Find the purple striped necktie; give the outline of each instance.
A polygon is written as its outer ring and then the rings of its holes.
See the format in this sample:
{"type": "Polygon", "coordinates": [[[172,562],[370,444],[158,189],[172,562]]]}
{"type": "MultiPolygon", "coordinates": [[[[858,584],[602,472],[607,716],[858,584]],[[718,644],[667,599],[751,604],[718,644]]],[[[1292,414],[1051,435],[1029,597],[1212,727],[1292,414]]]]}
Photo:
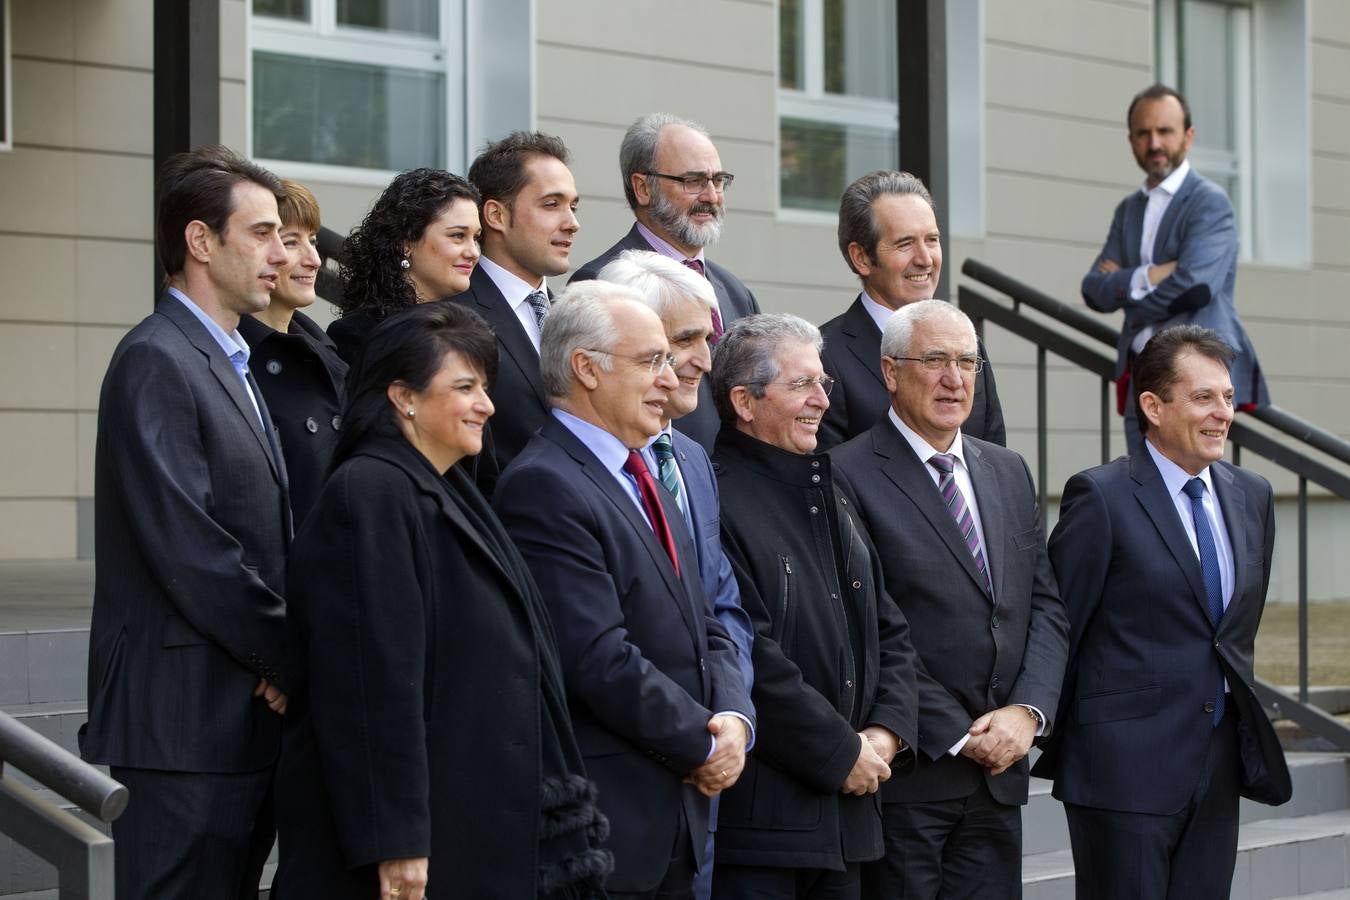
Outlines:
{"type": "MultiPolygon", "coordinates": [[[[709,342],[714,348],[724,331],[723,323],[718,309],[714,307],[711,311],[712,325],[712,334],[709,342]]],[[[706,278],[706,269],[703,261],[696,258],[682,259],[682,264],[706,278]]]]}
{"type": "Polygon", "coordinates": [[[940,472],[938,488],[947,509],[955,521],[982,577],[986,590],[992,597],[992,587],[978,533],[971,513],[964,497],[954,478],[955,456],[951,454],[934,454],[927,462],[940,472]]]}

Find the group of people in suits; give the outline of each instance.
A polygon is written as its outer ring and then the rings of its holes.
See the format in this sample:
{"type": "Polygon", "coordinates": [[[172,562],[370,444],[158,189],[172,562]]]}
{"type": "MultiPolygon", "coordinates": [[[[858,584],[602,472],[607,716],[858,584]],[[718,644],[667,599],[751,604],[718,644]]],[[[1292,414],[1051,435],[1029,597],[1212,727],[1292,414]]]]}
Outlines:
{"type": "MultiPolygon", "coordinates": [[[[119,897],[251,897],[275,834],[281,839],[274,897],[816,898],[1018,897],[1031,749],[1068,811],[1081,897],[1225,896],[1232,875],[1239,794],[1277,804],[1290,795],[1283,755],[1252,689],[1252,643],[1269,577],[1274,522],[1269,484],[1221,461],[1234,403],[1235,347],[1226,335],[1193,325],[1162,327],[1129,358],[1141,446],[1126,458],[1073,477],[1048,545],[1028,466],[1009,448],[992,371],[971,320],[934,295],[943,259],[932,196],[905,172],[869,173],[842,195],[838,248],[862,289],[846,312],[819,329],[797,316],[761,313],[751,291],[704,253],[720,237],[731,180],[707,131],[691,121],[654,113],[628,129],[619,157],[633,229],[553,295],[546,281],[569,271],[578,197],[566,147],[553,135],[519,132],[487,146],[464,178],[432,168],[397,175],[343,246],[341,315],[324,335],[300,310],[313,301],[319,208],[310,192],[218,147],[176,156],[161,173],[156,242],[169,282],[156,310],[119,344],[103,383],[96,454],[98,562],[83,753],[133,789],[129,811],[114,824],[119,897]]],[[[1184,265],[1141,263],[1157,295],[1184,265]]],[[[1131,142],[1168,144],[1167,127],[1134,128],[1131,142]]]]}

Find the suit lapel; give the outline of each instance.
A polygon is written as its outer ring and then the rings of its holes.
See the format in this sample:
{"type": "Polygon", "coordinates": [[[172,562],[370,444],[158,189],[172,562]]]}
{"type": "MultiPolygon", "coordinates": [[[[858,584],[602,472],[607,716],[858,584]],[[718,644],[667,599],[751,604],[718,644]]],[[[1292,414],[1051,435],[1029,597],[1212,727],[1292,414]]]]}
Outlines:
{"type": "Polygon", "coordinates": [[[1005,566],[1002,556],[1007,543],[1006,524],[1007,520],[1004,510],[1004,498],[992,467],[978,446],[968,438],[963,438],[964,455],[969,469],[979,515],[980,527],[983,534],[983,551],[995,598],[1002,596],[1002,578],[1005,566]]]}
{"type": "Polygon", "coordinates": [[[1211,480],[1214,486],[1216,498],[1222,512],[1232,554],[1233,570],[1233,593],[1223,621],[1228,621],[1228,611],[1244,597],[1247,586],[1240,581],[1247,568],[1244,564],[1249,552],[1246,529],[1247,515],[1245,494],[1237,487],[1232,472],[1218,463],[1210,466],[1211,480]]]}
{"type": "Polygon", "coordinates": [[[1171,199],[1159,223],[1152,250],[1155,262],[1159,257],[1159,253],[1173,229],[1177,220],[1190,198],[1196,184],[1196,173],[1192,170],[1183,181],[1176,193],[1171,199]]]}
{"type": "Polygon", "coordinates": [[[1125,258],[1131,263],[1125,268],[1132,268],[1140,264],[1144,213],[1147,202],[1147,196],[1141,191],[1136,191],[1131,197],[1125,208],[1124,233],[1127,244],[1125,248],[1125,258]]]}
{"type": "Polygon", "coordinates": [[[848,349],[865,371],[869,373],[884,390],[885,383],[880,370],[880,331],[864,306],[860,295],[850,307],[846,315],[843,331],[849,336],[848,349]]]}
{"type": "Polygon", "coordinates": [[[1179,516],[1174,500],[1169,494],[1165,483],[1148,453],[1145,450],[1130,457],[1131,474],[1138,485],[1136,498],[1152,521],[1167,549],[1183,572],[1195,600],[1208,622],[1209,617],[1207,596],[1199,561],[1179,516]]]}
{"type": "Polygon", "coordinates": [[[873,446],[875,454],[886,459],[881,466],[881,471],[913,504],[927,520],[936,534],[982,592],[986,589],[973,558],[951,514],[943,503],[935,483],[913,450],[886,417],[873,428],[873,446]]]}
{"type": "Polygon", "coordinates": [[[509,358],[524,375],[540,403],[547,409],[549,401],[544,390],[539,369],[539,356],[523,327],[504,297],[485,270],[476,266],[471,276],[470,291],[473,295],[476,308],[492,326],[499,344],[509,358]]]}

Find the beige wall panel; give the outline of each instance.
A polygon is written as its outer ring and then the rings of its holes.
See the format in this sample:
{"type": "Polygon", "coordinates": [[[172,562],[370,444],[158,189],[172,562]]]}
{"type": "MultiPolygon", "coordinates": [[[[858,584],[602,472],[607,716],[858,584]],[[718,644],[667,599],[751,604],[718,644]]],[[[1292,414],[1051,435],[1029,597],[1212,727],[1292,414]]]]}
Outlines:
{"type": "Polygon", "coordinates": [[[584,0],[568,3],[537,3],[539,46],[553,45],[595,49],[631,57],[625,65],[643,65],[651,59],[670,59],[679,63],[753,70],[773,74],[776,66],[774,37],[776,25],[774,6],[712,0],[691,0],[674,8],[663,0],[628,0],[617,4],[608,0],[584,0]],[[693,23],[697,39],[665,42],[653,37],[678,26],[674,22],[693,23]]]}
{"type": "Polygon", "coordinates": [[[241,81],[228,81],[222,80],[219,88],[220,108],[219,122],[221,143],[247,155],[246,138],[246,85],[241,81]]]}
{"type": "Polygon", "coordinates": [[[1119,125],[1123,140],[1126,130],[1124,118],[1130,99],[1152,80],[1151,68],[1145,64],[1135,67],[1042,53],[1034,50],[986,43],[986,94],[988,106],[1032,109],[1119,125]]]}
{"type": "Polygon", "coordinates": [[[0,323],[0,409],[21,410],[69,410],[74,408],[76,393],[75,327],[63,325],[35,325],[0,323]]]}
{"type": "Polygon", "coordinates": [[[1312,195],[1314,207],[1319,210],[1332,210],[1350,213],[1350,158],[1334,158],[1315,154],[1312,158],[1312,195]]]}
{"type": "Polygon", "coordinates": [[[59,497],[73,496],[76,488],[76,421],[73,413],[38,413],[0,412],[0,497],[10,498],[59,497]]]}
{"type": "Polygon", "coordinates": [[[1346,236],[1350,226],[1350,217],[1343,213],[1313,209],[1311,213],[1313,225],[1313,260],[1315,266],[1329,265],[1345,268],[1350,266],[1350,248],[1347,244],[1346,236]]]}
{"type": "Polygon", "coordinates": [[[97,414],[93,412],[81,412],[75,414],[76,428],[76,497],[93,497],[95,480],[94,475],[94,467],[97,431],[97,414]]]}
{"type": "MultiPolygon", "coordinates": [[[[733,229],[729,223],[715,252],[708,255],[725,265],[745,281],[804,287],[818,287],[830,292],[856,292],[856,281],[839,254],[834,227],[778,221],[771,216],[747,215],[736,217],[733,229]]],[[[760,298],[763,307],[766,298],[760,298]]]]}
{"type": "Polygon", "coordinates": [[[153,64],[153,0],[104,0],[94,3],[79,0],[76,4],[75,27],[75,55],[78,61],[151,70],[153,64]]]}
{"type": "Polygon", "coordinates": [[[75,16],[76,0],[10,0],[11,27],[13,31],[12,50],[17,55],[28,55],[53,59],[68,60],[73,58],[75,49],[75,16]]]}
{"type": "MultiPolygon", "coordinates": [[[[345,235],[363,219],[371,206],[383,190],[385,186],[355,185],[313,180],[304,180],[305,185],[313,192],[320,205],[323,225],[345,235]]],[[[284,169],[278,173],[287,178],[284,169]]]]}
{"type": "Polygon", "coordinates": [[[55,234],[68,233],[77,206],[75,180],[72,176],[75,155],[67,152],[19,147],[0,157],[0,222],[4,222],[6,228],[41,234],[55,234]]]}
{"type": "Polygon", "coordinates": [[[1350,273],[1333,270],[1314,270],[1292,271],[1267,267],[1249,266],[1240,268],[1236,293],[1237,309],[1244,319],[1296,320],[1323,323],[1350,323],[1350,310],[1341,301],[1345,291],[1350,291],[1350,273]]]}
{"type": "MultiPolygon", "coordinates": [[[[538,124],[540,130],[557,135],[565,141],[571,153],[570,166],[585,204],[599,197],[626,204],[618,164],[619,147],[628,125],[598,125],[541,117],[538,124]]],[[[715,141],[723,168],[736,175],[736,181],[726,196],[729,208],[772,213],[776,211],[777,187],[774,183],[775,145],[765,141],[749,141],[721,138],[715,141]]]]}
{"type": "Polygon", "coordinates": [[[1330,153],[1345,154],[1350,153],[1350,102],[1312,98],[1311,106],[1312,149],[1314,153],[1330,153]]]}
{"type": "Polygon", "coordinates": [[[660,110],[699,119],[716,138],[723,136],[758,141],[776,134],[775,78],[770,74],[713,69],[657,60],[637,60],[600,51],[539,45],[537,53],[538,75],[536,79],[539,116],[626,127],[640,115],[660,110]],[[716,97],[720,102],[708,106],[690,98],[716,97]]]}
{"type": "Polygon", "coordinates": [[[75,242],[69,239],[10,235],[0,235],[0,319],[48,322],[73,322],[75,318],[75,242]]]}
{"type": "Polygon", "coordinates": [[[1152,61],[1152,17],[1147,9],[1086,0],[1068,3],[1063,0],[1022,0],[1012,3],[996,2],[984,4],[986,41],[1013,43],[1042,50],[1148,67],[1152,61]]]}
{"type": "Polygon", "coordinates": [[[0,559],[73,559],[76,555],[76,500],[17,500],[0,499],[0,521],[5,523],[5,539],[0,542],[0,559]]]}
{"type": "Polygon", "coordinates": [[[1098,123],[1027,111],[991,108],[986,113],[986,165],[989,170],[1013,171],[1059,179],[1082,181],[1113,188],[1123,194],[1135,186],[1134,178],[1124,179],[1121,157],[1130,158],[1124,130],[1115,124],[1098,123]]]}
{"type": "Polygon", "coordinates": [[[1350,5],[1341,0],[1309,0],[1310,33],[1319,41],[1331,41],[1350,45],[1350,5]]]}
{"type": "MultiPolygon", "coordinates": [[[[969,256],[1053,297],[1061,302],[1094,315],[1100,315],[1089,309],[1081,298],[1080,283],[1105,239],[1110,222],[1112,206],[1102,211],[1097,232],[1091,236],[1092,244],[1072,245],[1042,240],[1035,237],[993,236],[978,242],[956,239],[947,245],[944,266],[951,284],[960,284],[965,277],[959,274],[961,263],[969,256]]],[[[972,280],[968,282],[971,287],[988,296],[999,297],[999,293],[972,280]]]]}
{"type": "Polygon", "coordinates": [[[1051,179],[992,172],[987,177],[988,232],[992,235],[1038,236],[1043,239],[1057,240],[1082,246],[1085,260],[1083,270],[1090,264],[1106,235],[1114,208],[1125,194],[1115,188],[1068,184],[1051,179]]]}
{"type": "Polygon", "coordinates": [[[13,118],[14,140],[20,143],[67,148],[74,146],[76,130],[75,117],[75,84],[77,67],[69,63],[40,61],[17,58],[12,63],[13,85],[13,118]]]}
{"type": "Polygon", "coordinates": [[[820,326],[844,312],[857,297],[859,286],[855,280],[852,284],[842,284],[835,286],[813,285],[797,285],[774,282],[748,282],[754,292],[764,312],[791,313],[820,326]]]}
{"type": "Polygon", "coordinates": [[[241,82],[246,78],[247,68],[246,48],[247,30],[247,14],[244,0],[221,0],[219,5],[220,49],[220,77],[224,80],[237,80],[241,82]]]}
{"type": "Polygon", "coordinates": [[[1350,46],[1341,46],[1314,42],[1310,49],[1312,61],[1312,81],[1311,88],[1314,95],[1350,101],[1350,46]]]}
{"type": "Polygon", "coordinates": [[[1341,435],[1350,437],[1350,405],[1345,402],[1346,393],[1350,386],[1342,379],[1338,381],[1292,379],[1275,377],[1270,379],[1269,385],[1274,403],[1292,413],[1315,423],[1320,427],[1341,435]]]}
{"type": "Polygon", "coordinates": [[[84,150],[103,150],[121,153],[153,155],[153,76],[148,72],[81,66],[75,72],[75,146],[84,150]]]}
{"type": "Polygon", "coordinates": [[[153,159],[80,153],[73,156],[73,171],[78,201],[75,218],[70,226],[72,233],[89,236],[151,240],[153,235],[153,159]]]}
{"type": "Polygon", "coordinates": [[[83,324],[116,325],[130,327],[152,312],[158,286],[152,282],[153,245],[147,242],[80,240],[75,242],[75,296],[77,320],[83,324]]]}
{"type": "Polygon", "coordinates": [[[103,378],[114,350],[128,329],[120,327],[81,326],[76,329],[76,397],[77,409],[84,411],[95,411],[98,406],[99,395],[103,378]]]}

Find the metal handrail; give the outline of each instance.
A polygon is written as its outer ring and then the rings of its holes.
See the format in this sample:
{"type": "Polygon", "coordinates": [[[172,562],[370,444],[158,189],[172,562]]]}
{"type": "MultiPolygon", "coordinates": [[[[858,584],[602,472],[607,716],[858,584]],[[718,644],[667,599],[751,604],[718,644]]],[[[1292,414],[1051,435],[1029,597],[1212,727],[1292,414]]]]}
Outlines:
{"type": "Polygon", "coordinates": [[[104,822],[112,822],[122,813],[128,801],[127,788],[57,744],[24,725],[8,714],[0,712],[0,761],[13,766],[104,822]]]}
{"type": "MultiPolygon", "coordinates": [[[[1275,406],[1266,406],[1249,413],[1250,417],[1285,435],[1290,440],[1281,440],[1239,419],[1231,424],[1229,434],[1237,464],[1244,448],[1263,457],[1298,477],[1298,546],[1297,571],[1299,635],[1299,681],[1297,698],[1257,678],[1257,689],[1264,706],[1343,750],[1350,750],[1350,728],[1320,711],[1308,701],[1308,483],[1315,483],[1344,500],[1350,500],[1350,477],[1310,453],[1315,451],[1350,465],[1350,443],[1275,406]]],[[[1011,308],[963,284],[958,290],[958,305],[972,317],[979,331],[986,320],[1034,343],[1037,349],[1037,481],[1043,526],[1047,507],[1048,440],[1047,411],[1047,355],[1050,351],[1096,376],[1101,383],[1101,457],[1104,464],[1110,457],[1111,390],[1116,360],[1080,343],[1074,336],[1023,314],[1023,305],[1097,342],[1116,348],[1120,332],[1092,317],[977,261],[969,259],[961,267],[964,274],[1006,295],[1013,302],[1011,308]]]]}

